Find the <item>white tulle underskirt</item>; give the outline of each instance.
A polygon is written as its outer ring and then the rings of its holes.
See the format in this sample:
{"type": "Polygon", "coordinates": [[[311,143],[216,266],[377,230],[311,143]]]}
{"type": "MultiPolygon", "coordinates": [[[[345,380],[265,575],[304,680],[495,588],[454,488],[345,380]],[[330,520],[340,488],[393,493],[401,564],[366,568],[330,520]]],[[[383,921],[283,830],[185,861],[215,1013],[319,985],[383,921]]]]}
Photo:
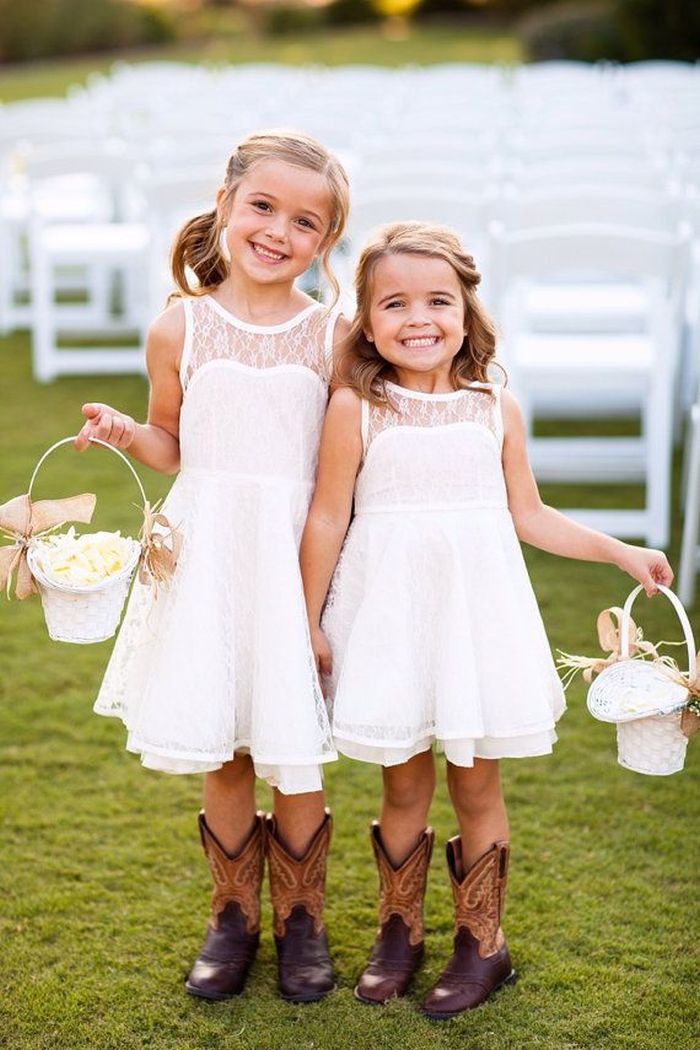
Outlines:
{"type": "Polygon", "coordinates": [[[361,739],[344,737],[336,732],[335,741],[338,752],[350,758],[387,767],[405,763],[418,754],[430,750],[433,745],[452,765],[469,768],[473,766],[475,759],[493,759],[533,757],[551,754],[557,738],[556,732],[552,729],[529,735],[497,738],[487,737],[476,739],[442,739],[432,736],[426,736],[402,745],[381,742],[371,743],[361,739]]]}

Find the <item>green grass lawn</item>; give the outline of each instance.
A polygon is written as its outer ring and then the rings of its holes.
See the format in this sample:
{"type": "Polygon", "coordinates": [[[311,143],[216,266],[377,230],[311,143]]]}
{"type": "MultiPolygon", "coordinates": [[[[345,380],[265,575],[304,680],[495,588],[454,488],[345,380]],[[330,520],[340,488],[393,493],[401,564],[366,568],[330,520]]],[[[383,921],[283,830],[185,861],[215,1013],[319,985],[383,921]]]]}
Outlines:
{"type": "MultiPolygon", "coordinates": [[[[78,647],[48,641],[38,600],[0,605],[0,1045],[15,1050],[93,1050],[235,1048],[250,1050],[414,1050],[448,1048],[463,1050],[655,1050],[697,1047],[696,869],[698,743],[691,744],[686,771],[669,778],[646,778],[617,767],[613,728],[594,722],[586,712],[582,686],[572,689],[553,757],[502,763],[512,826],[512,873],[505,926],[521,981],[475,1013],[438,1025],[419,1017],[416,1007],[449,953],[452,919],[442,846],[456,826],[441,782],[432,813],[438,840],[427,893],[427,959],[409,999],[376,1010],[354,1002],[351,989],[374,937],[376,882],[366,829],[378,806],[379,770],[344,759],[327,771],[327,790],[337,825],[329,865],[327,922],[339,989],[323,1003],[295,1007],[277,999],[269,906],[265,905],[261,952],[244,996],[225,1004],[210,1004],[186,997],[181,982],[203,936],[210,882],[195,830],[201,779],[144,772],[135,757],[125,754],[122,724],[92,715],[91,707],[111,644],[78,647]]],[[[83,400],[110,401],[139,416],[144,412],[146,385],[139,377],[65,378],[43,387],[31,382],[27,337],[0,340],[3,411],[0,420],[0,501],[24,491],[36,457],[53,441],[76,430],[83,400]]],[[[526,552],[552,645],[576,652],[594,652],[596,614],[604,605],[621,603],[631,583],[614,569],[526,552]]],[[[116,458],[96,449],[80,458],[65,448],[47,462],[37,495],[98,492],[100,524],[127,528],[135,525],[133,481],[116,458]]],[[[649,638],[679,637],[670,611],[661,600],[640,607],[649,638]]],[[[152,499],[166,491],[169,480],[141,471],[152,499]]],[[[671,554],[677,556],[677,519],[671,554]]],[[[700,639],[700,615],[693,622],[700,639]]]]}
{"type": "Polygon", "coordinates": [[[240,33],[216,36],[198,43],[180,43],[153,50],[101,54],[84,57],[30,63],[0,68],[0,101],[9,101],[41,95],[62,95],[71,84],[82,83],[91,72],[107,73],[115,61],[173,60],[197,63],[206,62],[218,64],[230,63],[277,62],[294,65],[306,64],[337,65],[364,63],[390,66],[447,62],[516,62],[522,59],[522,49],[516,37],[505,30],[466,28],[456,24],[410,27],[405,37],[395,39],[373,26],[290,34],[277,37],[256,37],[240,33]]]}

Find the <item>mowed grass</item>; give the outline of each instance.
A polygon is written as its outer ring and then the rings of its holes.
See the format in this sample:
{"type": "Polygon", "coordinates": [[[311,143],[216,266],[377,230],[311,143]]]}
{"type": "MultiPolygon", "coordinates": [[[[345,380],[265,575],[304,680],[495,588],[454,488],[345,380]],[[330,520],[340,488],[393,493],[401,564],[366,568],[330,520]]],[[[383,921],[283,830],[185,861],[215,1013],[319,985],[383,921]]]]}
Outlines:
{"type": "MultiPolygon", "coordinates": [[[[431,815],[438,835],[427,895],[427,957],[410,997],[380,1010],[354,1002],[352,985],[371,945],[375,922],[376,881],[366,829],[378,810],[379,770],[343,759],[327,771],[327,792],[336,820],[329,866],[327,922],[339,989],[324,1002],[307,1006],[287,1005],[276,997],[274,951],[267,900],[260,953],[244,996],[228,1003],[210,1004],[186,997],[181,983],[202,937],[208,910],[209,879],[196,830],[201,778],[161,775],[141,769],[137,758],[125,753],[122,724],[92,715],[91,707],[112,643],[81,647],[51,642],[47,637],[38,599],[0,605],[2,689],[0,716],[0,1045],[17,1050],[245,1048],[249,1050],[421,1050],[428,1047],[467,1050],[618,1050],[697,1047],[697,745],[691,743],[685,772],[669,778],[647,778],[617,766],[613,728],[594,722],[586,711],[582,686],[572,688],[554,756],[502,763],[512,828],[512,868],[505,925],[520,981],[480,1010],[440,1025],[421,1018],[416,1008],[450,951],[452,916],[443,849],[456,825],[441,781],[431,815]]],[[[76,431],[83,400],[105,400],[143,417],[147,385],[138,377],[65,378],[43,387],[31,382],[28,338],[18,336],[0,341],[3,410],[0,420],[0,502],[24,491],[36,458],[52,441],[76,431]]],[[[631,583],[614,568],[578,563],[526,551],[552,645],[576,652],[595,652],[595,617],[602,606],[621,603],[631,583]]],[[[100,524],[128,529],[136,524],[134,484],[123,465],[101,449],[79,456],[65,448],[48,460],[38,483],[37,496],[97,491],[100,524]]],[[[642,602],[639,611],[650,638],[679,637],[672,613],[662,601],[642,602]]],[[[140,470],[153,499],[167,491],[170,480],[140,470]]],[[[262,789],[259,804],[269,806],[269,793],[262,789]]],[[[677,554],[678,520],[671,555],[677,554]]]]}
{"type": "Polygon", "coordinates": [[[338,65],[370,64],[384,66],[416,65],[451,62],[515,63],[523,59],[522,47],[516,36],[506,30],[468,27],[456,23],[407,26],[405,34],[397,38],[387,34],[380,25],[329,29],[316,32],[298,32],[275,37],[255,36],[242,32],[215,35],[206,40],[170,45],[156,49],[94,55],[5,66],[0,72],[0,100],[6,102],[42,95],[62,95],[73,84],[83,83],[91,73],[107,73],[117,59],[132,62],[164,60],[211,64],[276,62],[291,65],[338,65]]]}

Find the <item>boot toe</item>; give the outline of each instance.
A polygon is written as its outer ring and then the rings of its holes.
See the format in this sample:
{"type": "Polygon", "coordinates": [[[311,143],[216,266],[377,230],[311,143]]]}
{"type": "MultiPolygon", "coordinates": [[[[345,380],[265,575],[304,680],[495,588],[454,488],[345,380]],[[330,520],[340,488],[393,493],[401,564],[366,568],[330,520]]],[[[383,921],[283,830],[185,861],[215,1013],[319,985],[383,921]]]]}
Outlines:
{"type": "Polygon", "coordinates": [[[228,965],[217,962],[210,963],[198,960],[193,967],[185,982],[186,991],[190,994],[202,998],[217,1000],[227,999],[240,994],[244,987],[247,971],[242,971],[239,965],[232,964],[228,965]]]}
{"type": "Polygon", "coordinates": [[[315,965],[305,966],[301,965],[291,970],[287,970],[279,975],[280,994],[283,999],[293,1002],[311,1002],[321,999],[334,990],[335,985],[331,969],[315,965]]]}
{"type": "Polygon", "coordinates": [[[359,1001],[375,1005],[380,1005],[403,994],[399,987],[401,983],[406,984],[405,978],[401,980],[391,973],[378,974],[364,973],[358,981],[353,993],[359,1001]]]}

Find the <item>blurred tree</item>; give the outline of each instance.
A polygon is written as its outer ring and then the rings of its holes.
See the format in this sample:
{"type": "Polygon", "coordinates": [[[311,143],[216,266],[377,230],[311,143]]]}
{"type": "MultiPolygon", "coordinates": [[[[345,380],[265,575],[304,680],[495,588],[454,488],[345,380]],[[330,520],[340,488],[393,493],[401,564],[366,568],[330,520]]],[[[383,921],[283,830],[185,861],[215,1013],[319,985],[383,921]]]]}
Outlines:
{"type": "Polygon", "coordinates": [[[570,0],[564,3],[547,4],[529,12],[519,22],[518,31],[531,60],[563,59],[585,60],[636,61],[655,58],[693,61],[700,58],[700,3],[691,3],[686,0],[570,0]]]}
{"type": "Polygon", "coordinates": [[[164,8],[140,6],[130,0],[18,0],[0,0],[0,61],[19,61],[50,56],[121,48],[148,43],[158,43],[174,38],[175,28],[171,17],[164,8]]]}

